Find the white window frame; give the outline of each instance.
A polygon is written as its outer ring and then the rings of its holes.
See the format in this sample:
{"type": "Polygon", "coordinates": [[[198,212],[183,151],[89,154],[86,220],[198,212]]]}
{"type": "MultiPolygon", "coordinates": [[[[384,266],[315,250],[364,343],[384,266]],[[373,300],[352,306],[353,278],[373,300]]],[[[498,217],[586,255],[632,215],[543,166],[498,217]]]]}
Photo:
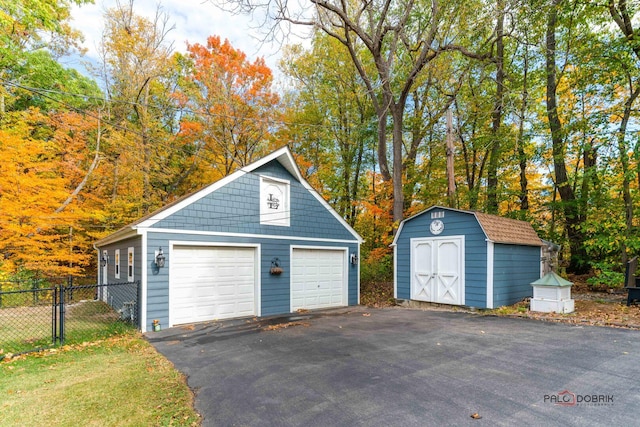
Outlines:
{"type": "Polygon", "coordinates": [[[135,278],[135,273],[134,266],[135,268],[134,259],[134,250],[133,246],[128,248],[127,261],[127,278],[128,282],[133,282],[135,278]]]}
{"type": "Polygon", "coordinates": [[[114,274],[116,279],[120,279],[120,249],[115,249],[114,260],[114,274]]]}
{"type": "Polygon", "coordinates": [[[291,214],[290,209],[291,205],[290,200],[290,181],[279,179],[268,176],[260,176],[260,223],[266,225],[280,226],[289,227],[291,214]],[[277,185],[282,187],[284,191],[282,196],[283,200],[281,201],[282,210],[275,212],[269,209],[266,202],[268,195],[265,188],[270,185],[277,185]]]}

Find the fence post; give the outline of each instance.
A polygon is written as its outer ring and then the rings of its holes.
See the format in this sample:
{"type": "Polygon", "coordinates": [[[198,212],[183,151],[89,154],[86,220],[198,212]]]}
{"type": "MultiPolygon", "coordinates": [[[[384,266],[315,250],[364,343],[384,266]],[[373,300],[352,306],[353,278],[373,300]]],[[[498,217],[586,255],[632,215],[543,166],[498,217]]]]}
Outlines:
{"type": "Polygon", "coordinates": [[[52,342],[54,346],[57,338],[57,325],[58,293],[58,289],[54,285],[53,289],[52,304],[52,342]]]}
{"type": "Polygon", "coordinates": [[[31,279],[31,288],[33,292],[33,305],[35,306],[37,303],[37,291],[36,291],[38,284],[37,279],[33,278],[35,279],[31,279]]]}
{"type": "Polygon", "coordinates": [[[59,335],[60,345],[64,345],[65,335],[65,288],[63,284],[59,286],[60,291],[59,314],[59,335]]]}

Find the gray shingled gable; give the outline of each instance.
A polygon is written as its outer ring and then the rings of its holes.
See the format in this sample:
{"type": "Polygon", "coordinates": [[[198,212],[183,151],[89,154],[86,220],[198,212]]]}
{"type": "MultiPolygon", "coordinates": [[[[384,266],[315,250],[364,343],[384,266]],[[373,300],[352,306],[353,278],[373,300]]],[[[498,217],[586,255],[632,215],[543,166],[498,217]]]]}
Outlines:
{"type": "Polygon", "coordinates": [[[189,229],[206,231],[286,235],[291,234],[312,237],[362,241],[361,237],[317,194],[302,177],[288,148],[284,147],[271,154],[198,191],[182,197],[171,203],[139,219],[96,243],[100,245],[106,242],[117,241],[133,234],[137,228],[162,228],[179,229],[185,226],[189,229]],[[292,214],[300,220],[292,223],[292,227],[261,226],[255,220],[259,218],[259,206],[252,202],[252,191],[257,191],[259,177],[261,173],[287,179],[291,182],[291,200],[297,199],[300,203],[292,208],[292,214]],[[237,228],[243,219],[247,221],[246,228],[237,228]]]}

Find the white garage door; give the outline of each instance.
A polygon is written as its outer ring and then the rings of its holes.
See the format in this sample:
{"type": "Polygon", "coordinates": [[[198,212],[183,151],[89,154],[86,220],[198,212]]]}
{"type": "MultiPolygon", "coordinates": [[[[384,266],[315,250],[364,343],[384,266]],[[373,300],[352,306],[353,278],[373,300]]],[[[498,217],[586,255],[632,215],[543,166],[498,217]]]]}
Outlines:
{"type": "Polygon", "coordinates": [[[243,247],[190,247],[176,246],[172,254],[170,269],[170,316],[172,325],[236,317],[256,315],[255,301],[256,285],[255,260],[256,249],[243,247]]]}
{"type": "Polygon", "coordinates": [[[345,271],[345,252],[340,250],[308,249],[293,249],[292,261],[291,298],[293,311],[300,309],[314,309],[347,306],[347,291],[345,271]]]}

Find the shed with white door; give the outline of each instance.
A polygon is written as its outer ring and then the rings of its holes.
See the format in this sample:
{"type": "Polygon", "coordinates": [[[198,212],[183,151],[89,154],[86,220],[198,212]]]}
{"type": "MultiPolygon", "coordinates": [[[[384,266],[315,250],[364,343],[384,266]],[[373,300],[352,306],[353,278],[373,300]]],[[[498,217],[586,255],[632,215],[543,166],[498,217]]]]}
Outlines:
{"type": "Polygon", "coordinates": [[[482,308],[492,308],[512,304],[532,295],[531,283],[541,277],[541,252],[542,242],[530,223],[483,213],[433,206],[401,222],[392,245],[394,249],[394,295],[397,300],[437,303],[482,308]]]}
{"type": "MultiPolygon", "coordinates": [[[[100,240],[95,246],[102,264],[98,271],[100,283],[139,281],[139,326],[142,331],[151,330],[156,320],[163,328],[182,324],[232,318],[286,314],[302,309],[321,309],[359,304],[359,251],[361,238],[349,225],[304,179],[289,149],[284,147],[220,180],[149,215],[100,240]]],[[[113,300],[110,289],[106,286],[101,296],[109,303],[113,300]]]]}

